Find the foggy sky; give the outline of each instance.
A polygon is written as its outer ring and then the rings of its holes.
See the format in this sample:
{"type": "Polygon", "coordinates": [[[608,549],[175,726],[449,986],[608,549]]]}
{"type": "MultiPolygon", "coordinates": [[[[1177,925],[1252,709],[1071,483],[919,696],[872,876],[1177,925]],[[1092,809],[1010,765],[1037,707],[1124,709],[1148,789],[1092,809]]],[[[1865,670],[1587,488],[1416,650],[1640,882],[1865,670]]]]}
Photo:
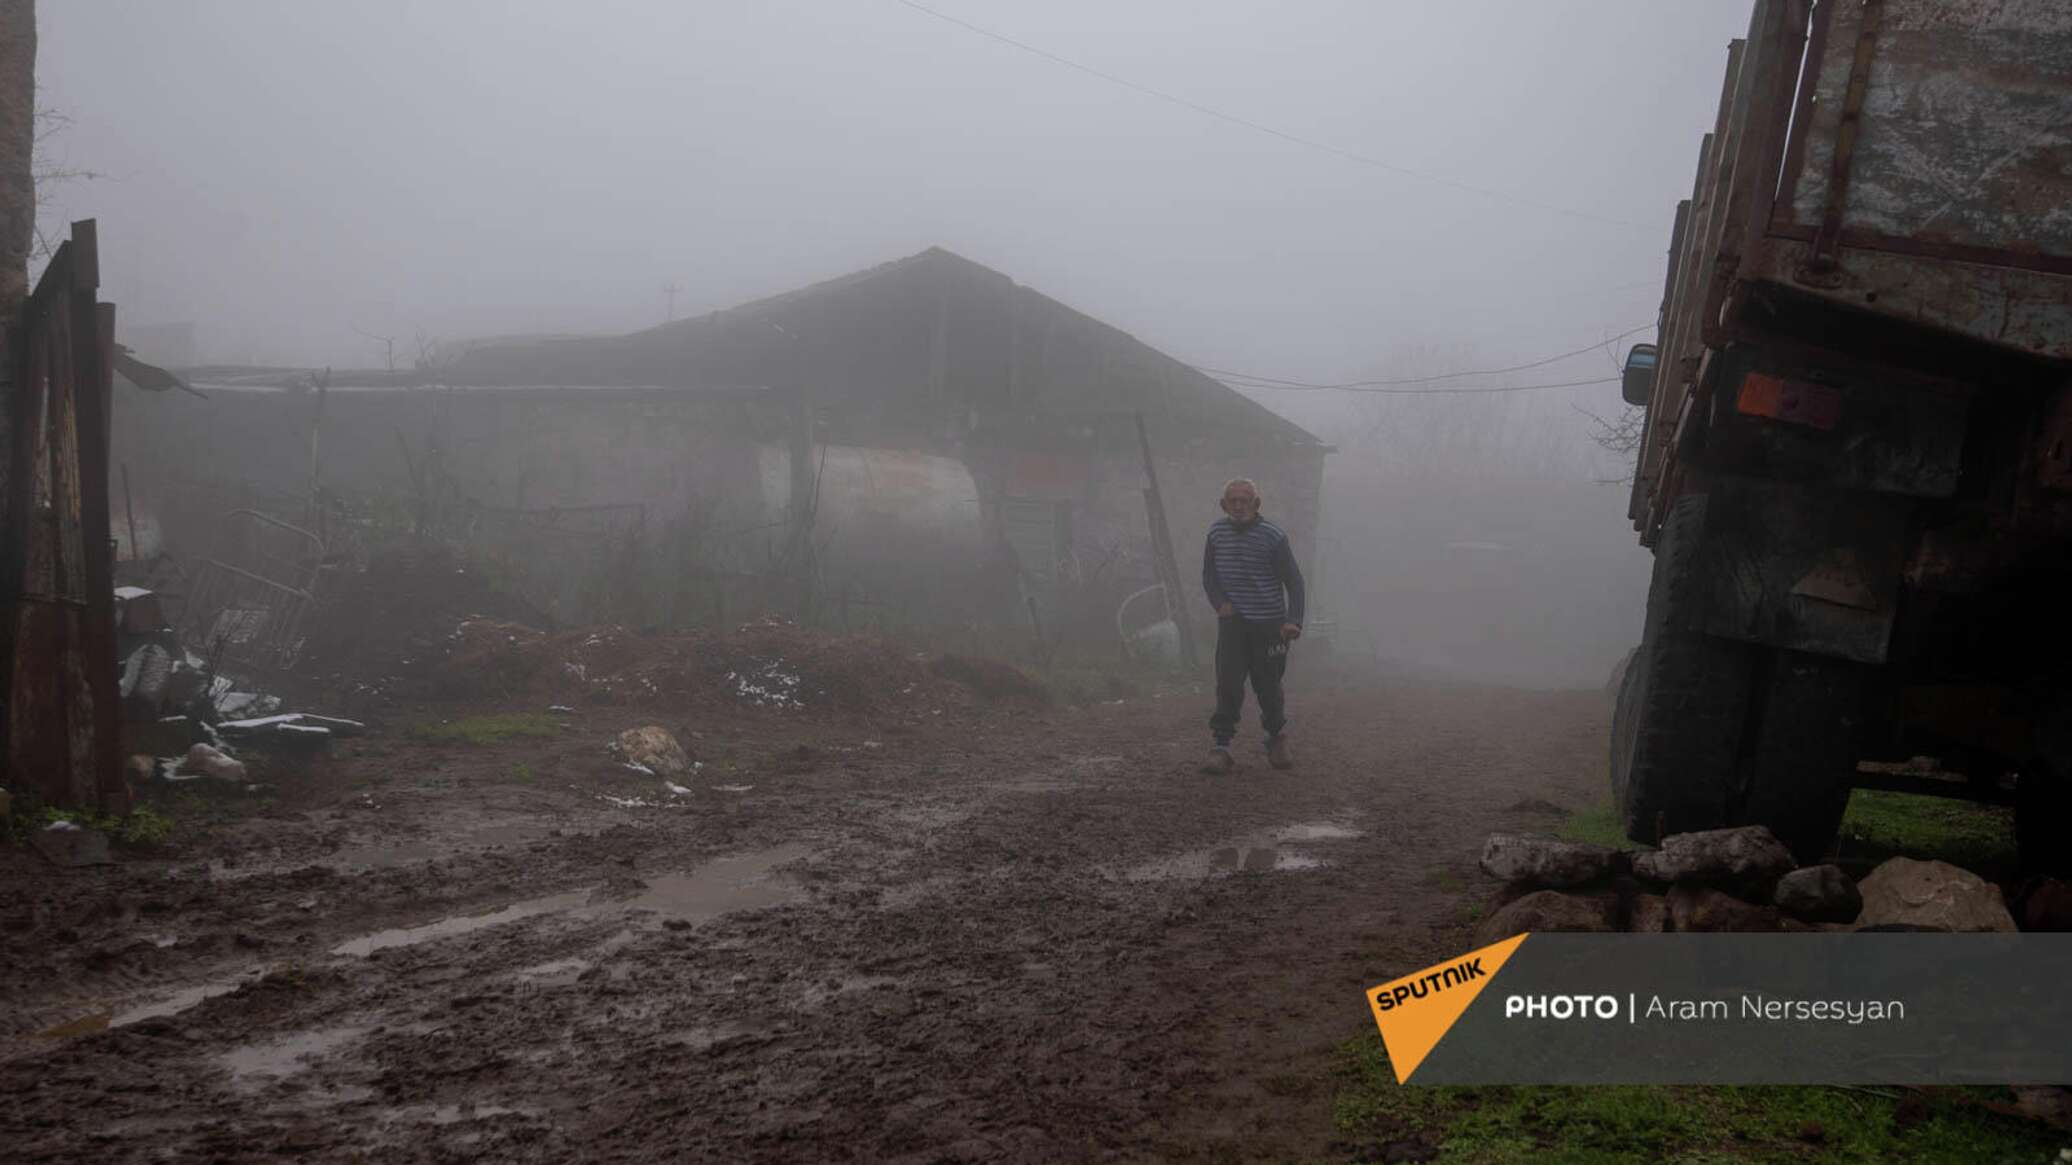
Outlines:
{"type": "Polygon", "coordinates": [[[1710,127],[1727,40],[1746,28],[1747,1],[1240,3],[942,0],[931,7],[1137,83],[1408,168],[1633,223],[1608,226],[1407,178],[1251,132],[1120,88],[884,0],[564,3],[43,0],[38,71],[43,103],[74,119],[53,147],[59,161],[109,175],[53,189],[55,218],[101,219],[107,291],[130,324],[194,320],[216,358],[373,367],[382,352],[351,329],[401,337],[633,329],[662,321],[665,283],[677,283],[679,316],[726,306],[939,244],[966,255],[1191,361],[1293,378],[1352,377],[1404,343],[1466,344],[1489,358],[1538,354],[1653,318],[1672,207],[1688,191],[1699,135],[1710,127]]]}
{"type": "MultiPolygon", "coordinates": [[[[104,289],[127,325],[193,321],[205,360],[378,368],[386,334],[407,368],[421,336],[449,341],[512,333],[623,332],[662,323],[670,283],[679,318],[732,305],[941,245],[1199,365],[1316,382],[1519,363],[1654,320],[1674,204],[1689,192],[1700,137],[1712,125],[1728,40],[1745,30],[1749,0],[1372,0],[1361,2],[920,0],[946,14],[1145,87],[1442,181],[1423,180],[1293,143],[1134,92],[887,0],[755,0],[751,3],[191,0],[42,0],[39,80],[43,104],[73,119],[48,161],[106,175],[53,188],[47,220],[100,219],[104,289]]],[[[1626,465],[1592,446],[1582,411],[1617,412],[1615,384],[1496,397],[1385,397],[1247,390],[1341,448],[1327,472],[1321,609],[1378,655],[1508,681],[1595,683],[1637,634],[1650,561],[1624,518],[1626,465]]],[[[1608,375],[1608,350],[1508,379],[1513,384],[1608,375]]]]}

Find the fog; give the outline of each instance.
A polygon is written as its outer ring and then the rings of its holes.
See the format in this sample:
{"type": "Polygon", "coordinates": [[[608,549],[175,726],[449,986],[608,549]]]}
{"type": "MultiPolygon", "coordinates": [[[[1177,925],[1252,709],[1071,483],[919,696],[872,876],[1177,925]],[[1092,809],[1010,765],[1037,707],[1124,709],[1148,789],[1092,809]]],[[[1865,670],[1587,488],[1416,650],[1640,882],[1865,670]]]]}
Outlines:
{"type": "MultiPolygon", "coordinates": [[[[1197,366],[1325,384],[1508,366],[1579,348],[1654,319],[1671,219],[1713,115],[1728,40],[1746,28],[1747,0],[1273,4],[968,0],[750,3],[147,3],[44,0],[38,73],[42,104],[68,118],[45,163],[95,174],[47,187],[46,220],[100,219],[105,289],[127,325],[194,322],[201,361],[380,367],[392,338],[399,365],[424,345],[498,334],[623,332],[732,305],[938,245],[981,262],[1197,366]]],[[[1339,447],[1327,476],[1319,612],[1339,621],[1346,642],[1408,665],[1531,683],[1595,683],[1638,631],[1648,562],[1625,519],[1624,467],[1591,444],[1589,417],[1618,410],[1615,384],[1475,396],[1405,396],[1250,388],[1247,393],[1339,447]]],[[[1446,382],[1473,388],[1607,377],[1615,344],[1526,372],[1446,382]]]]}

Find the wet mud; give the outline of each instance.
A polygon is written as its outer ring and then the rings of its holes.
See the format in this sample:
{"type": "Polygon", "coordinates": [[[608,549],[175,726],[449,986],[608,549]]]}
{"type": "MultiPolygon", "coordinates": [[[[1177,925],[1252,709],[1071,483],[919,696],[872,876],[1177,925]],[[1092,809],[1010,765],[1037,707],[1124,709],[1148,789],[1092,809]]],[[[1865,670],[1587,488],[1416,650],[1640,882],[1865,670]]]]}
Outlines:
{"type": "Polygon", "coordinates": [[[281,776],[275,803],[232,813],[172,857],[58,872],[8,853],[0,967],[0,1139],[11,1161],[510,1160],[971,1161],[1308,1159],[1328,1156],[1334,1050],[1367,1029],[1360,989],[1454,952],[1467,938],[1479,839],[1492,828],[1545,828],[1522,804],[1587,805],[1600,797],[1605,709],[1598,694],[1404,686],[1318,672],[1292,691],[1299,768],[1278,773],[1249,751],[1229,778],[1199,776],[1204,696],[1179,686],[1088,708],[959,708],[907,722],[759,707],[689,724],[651,708],[584,708],[555,739],[433,746],[383,727],[311,772],[281,776]],[[602,742],[642,722],[671,726],[703,765],[680,794],[611,760],[602,742]]]}

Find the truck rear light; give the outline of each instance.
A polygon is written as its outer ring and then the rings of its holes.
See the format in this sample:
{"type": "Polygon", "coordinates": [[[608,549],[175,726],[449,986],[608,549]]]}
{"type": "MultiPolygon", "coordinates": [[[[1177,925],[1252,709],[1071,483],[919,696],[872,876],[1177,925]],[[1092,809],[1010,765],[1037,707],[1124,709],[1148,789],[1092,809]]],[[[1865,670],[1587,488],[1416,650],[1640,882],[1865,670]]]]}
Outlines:
{"type": "Polygon", "coordinates": [[[1736,410],[1742,413],[1830,431],[1839,422],[1843,394],[1837,389],[1811,382],[1791,380],[1760,373],[1749,373],[1742,381],[1736,400],[1736,410]]]}

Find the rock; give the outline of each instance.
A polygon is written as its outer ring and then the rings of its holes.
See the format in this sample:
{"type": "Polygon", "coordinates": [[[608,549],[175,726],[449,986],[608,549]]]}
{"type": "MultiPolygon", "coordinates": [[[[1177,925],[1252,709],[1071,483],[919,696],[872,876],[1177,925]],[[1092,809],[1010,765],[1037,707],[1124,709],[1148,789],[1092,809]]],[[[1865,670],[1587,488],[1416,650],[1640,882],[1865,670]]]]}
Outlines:
{"type": "Polygon", "coordinates": [[[2031,881],[2022,889],[2015,912],[2024,931],[2072,932],[2072,886],[2055,878],[2040,878],[2031,881]]]}
{"type": "Polygon", "coordinates": [[[32,834],[32,843],[39,853],[58,866],[72,868],[95,865],[112,864],[108,840],[104,834],[68,821],[57,821],[32,834]]]}
{"type": "Polygon", "coordinates": [[[1779,879],[1772,900],[1780,908],[1801,919],[1816,922],[1852,922],[1861,912],[1862,898],[1854,882],[1836,865],[1821,865],[1794,870],[1779,879]]]}
{"type": "Polygon", "coordinates": [[[1663,839],[1660,849],[1635,856],[1633,863],[1634,872],[1644,878],[1663,883],[1691,883],[1716,886],[1752,900],[1769,900],[1777,880],[1796,866],[1790,852],[1764,827],[1759,825],[1676,834],[1663,839]]]}
{"type": "Polygon", "coordinates": [[[691,761],[673,735],[659,726],[651,725],[622,731],[615,741],[618,752],[627,763],[641,766],[656,775],[668,777],[688,773],[691,769],[691,761]]]}
{"type": "Polygon", "coordinates": [[[246,779],[246,769],[243,764],[212,745],[196,742],[188,750],[180,765],[175,779],[205,777],[243,783],[246,779]]]}
{"type": "Polygon", "coordinates": [[[1780,929],[1780,917],[1775,909],[1741,900],[1714,888],[1694,885],[1678,885],[1671,889],[1667,897],[1668,908],[1674,929],[1680,932],[1773,932],[1780,929]]]}
{"type": "Polygon", "coordinates": [[[1493,833],[1486,840],[1480,863],[1485,872],[1508,883],[1522,883],[1551,888],[1572,887],[1600,879],[1610,873],[1616,852],[1606,847],[1567,841],[1539,835],[1493,833]]]}
{"type": "Polygon", "coordinates": [[[1660,933],[1670,929],[1671,917],[1667,899],[1660,895],[1640,894],[1633,899],[1627,930],[1636,933],[1660,933]]]}
{"type": "Polygon", "coordinates": [[[1894,857],[1879,865],[1858,885],[1864,905],[1857,919],[1858,930],[1881,926],[1901,926],[1958,932],[2014,932],[2017,928],[1998,888],[1972,873],[1947,863],[1894,857]]]}
{"type": "MultiPolygon", "coordinates": [[[[2022,1115],[2045,1123],[2059,1130],[2072,1130],[2072,1090],[2063,1086],[2045,1085],[2017,1085],[2012,1088],[2015,1097],[2014,1108],[2022,1115]]],[[[2065,1151],[2061,1151],[2059,1160],[2066,1160],[2065,1151]]]]}
{"type": "Polygon", "coordinates": [[[1613,930],[1609,902],[1602,898],[1568,894],[1553,890],[1540,890],[1516,899],[1483,921],[1477,928],[1474,942],[1476,946],[1485,946],[1527,931],[1562,931],[1609,932],[1613,930]]]}

